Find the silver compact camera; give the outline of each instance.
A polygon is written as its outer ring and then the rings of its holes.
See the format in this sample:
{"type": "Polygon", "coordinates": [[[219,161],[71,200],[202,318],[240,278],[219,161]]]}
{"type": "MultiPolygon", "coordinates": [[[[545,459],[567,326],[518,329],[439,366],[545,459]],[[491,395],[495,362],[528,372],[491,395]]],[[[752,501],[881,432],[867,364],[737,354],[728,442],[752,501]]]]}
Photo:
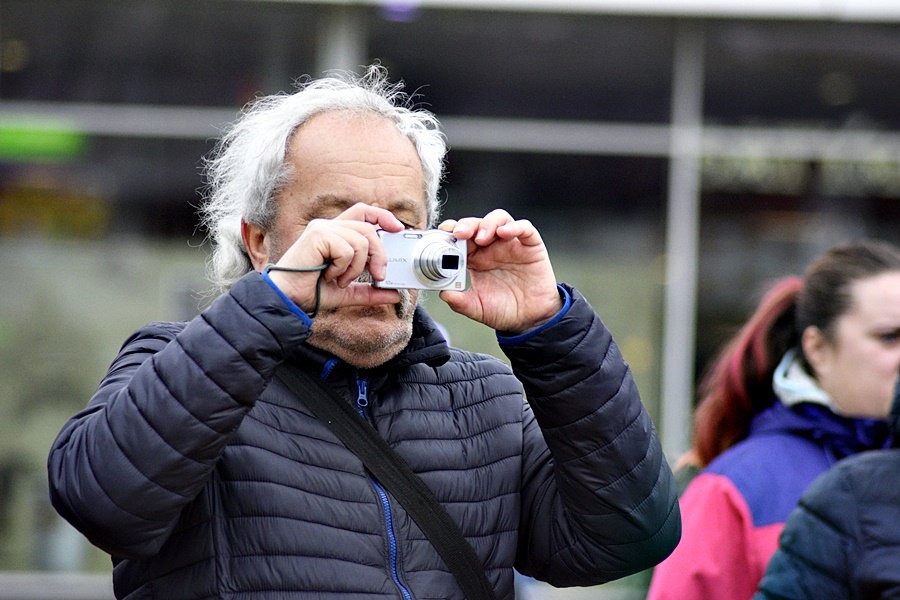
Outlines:
{"type": "Polygon", "coordinates": [[[393,233],[382,230],[377,231],[387,255],[387,263],[386,276],[382,281],[373,283],[376,287],[394,289],[451,290],[456,291],[466,290],[468,282],[466,268],[466,241],[456,239],[451,233],[436,229],[428,230],[415,230],[411,229],[393,233]]]}

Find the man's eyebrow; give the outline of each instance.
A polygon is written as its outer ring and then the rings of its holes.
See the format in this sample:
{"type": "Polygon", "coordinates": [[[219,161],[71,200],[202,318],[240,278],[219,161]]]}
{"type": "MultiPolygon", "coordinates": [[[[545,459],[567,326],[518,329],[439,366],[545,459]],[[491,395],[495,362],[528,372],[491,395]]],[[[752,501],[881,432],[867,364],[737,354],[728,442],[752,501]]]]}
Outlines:
{"type": "Polygon", "coordinates": [[[344,210],[352,206],[355,202],[348,198],[344,198],[331,194],[323,194],[313,198],[310,207],[310,212],[315,213],[328,209],[337,209],[344,210]]]}
{"type": "MultiPolygon", "coordinates": [[[[351,198],[338,196],[333,194],[323,194],[313,198],[309,207],[310,214],[316,214],[329,209],[335,209],[342,211],[356,204],[357,200],[351,198]]],[[[405,198],[392,201],[384,208],[394,213],[402,211],[409,213],[417,218],[426,219],[424,207],[421,202],[405,198]]],[[[402,223],[410,228],[414,227],[401,220],[402,223]]]]}
{"type": "Polygon", "coordinates": [[[417,219],[421,213],[423,219],[425,216],[425,208],[422,202],[418,202],[410,199],[399,199],[399,200],[392,202],[388,209],[393,212],[402,211],[409,213],[416,216],[417,219]]]}

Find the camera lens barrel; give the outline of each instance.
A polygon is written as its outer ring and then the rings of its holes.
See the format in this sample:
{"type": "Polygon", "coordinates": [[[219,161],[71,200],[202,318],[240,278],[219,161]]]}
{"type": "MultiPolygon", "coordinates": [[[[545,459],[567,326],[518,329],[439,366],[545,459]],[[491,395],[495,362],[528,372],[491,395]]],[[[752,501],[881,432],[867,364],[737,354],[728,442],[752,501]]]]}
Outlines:
{"type": "Polygon", "coordinates": [[[456,276],[460,262],[461,254],[457,247],[447,242],[430,242],[423,247],[414,262],[415,266],[424,277],[431,281],[439,282],[456,276]]]}

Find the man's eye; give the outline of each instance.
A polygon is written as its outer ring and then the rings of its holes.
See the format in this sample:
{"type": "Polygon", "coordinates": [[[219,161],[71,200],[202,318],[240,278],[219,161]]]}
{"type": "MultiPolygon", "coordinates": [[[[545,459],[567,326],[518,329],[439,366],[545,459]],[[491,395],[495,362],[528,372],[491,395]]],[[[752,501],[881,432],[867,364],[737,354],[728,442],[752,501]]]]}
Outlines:
{"type": "Polygon", "coordinates": [[[416,229],[416,227],[410,224],[403,220],[398,218],[398,219],[401,223],[407,230],[416,229]]]}

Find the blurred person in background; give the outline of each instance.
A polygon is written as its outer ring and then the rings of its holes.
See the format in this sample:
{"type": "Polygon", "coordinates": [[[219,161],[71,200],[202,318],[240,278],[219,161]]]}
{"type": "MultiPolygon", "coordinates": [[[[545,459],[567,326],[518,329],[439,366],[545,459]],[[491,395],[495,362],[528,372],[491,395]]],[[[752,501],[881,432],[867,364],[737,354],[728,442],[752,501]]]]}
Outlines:
{"type": "Polygon", "coordinates": [[[680,496],[683,524],[682,540],[673,554],[654,569],[647,600],[747,600],[753,595],[776,546],[785,521],[809,483],[837,461],[857,452],[889,445],[890,431],[885,420],[900,366],[900,250],[877,240],[832,247],[808,267],[803,278],[786,277],[772,286],[741,330],[728,342],[699,385],[700,399],[694,422],[694,442],[687,459],[700,469],[680,496]]]}
{"type": "Polygon", "coordinates": [[[630,372],[608,330],[580,292],[556,281],[546,247],[534,226],[501,210],[439,224],[468,247],[469,289],[439,293],[453,310],[493,329],[510,363],[452,348],[417,301],[419,291],[378,288],[388,261],[378,232],[433,227],[438,223],[438,193],[446,145],[433,115],[415,108],[379,65],[372,65],[362,77],[339,75],[303,82],[295,93],[258,98],[226,134],[208,163],[209,186],[203,214],[213,240],[212,277],[223,292],[192,322],[150,324],[129,337],[87,407],[64,425],[50,451],[48,468],[53,505],[89,540],[112,555],[117,598],[435,598],[462,599],[461,587],[406,510],[276,374],[281,367],[307,372],[337,393],[420,475],[472,545],[496,598],[514,598],[513,568],[557,586],[593,585],[640,571],[662,560],[676,544],[681,527],[673,478],[630,372]]]}
{"type": "Polygon", "coordinates": [[[893,448],[863,452],[841,461],[816,479],[802,496],[797,507],[791,514],[780,537],[779,547],[769,563],[755,600],[819,600],[823,599],[884,600],[900,598],[900,386],[898,386],[890,418],[894,439],[893,448]]]}

